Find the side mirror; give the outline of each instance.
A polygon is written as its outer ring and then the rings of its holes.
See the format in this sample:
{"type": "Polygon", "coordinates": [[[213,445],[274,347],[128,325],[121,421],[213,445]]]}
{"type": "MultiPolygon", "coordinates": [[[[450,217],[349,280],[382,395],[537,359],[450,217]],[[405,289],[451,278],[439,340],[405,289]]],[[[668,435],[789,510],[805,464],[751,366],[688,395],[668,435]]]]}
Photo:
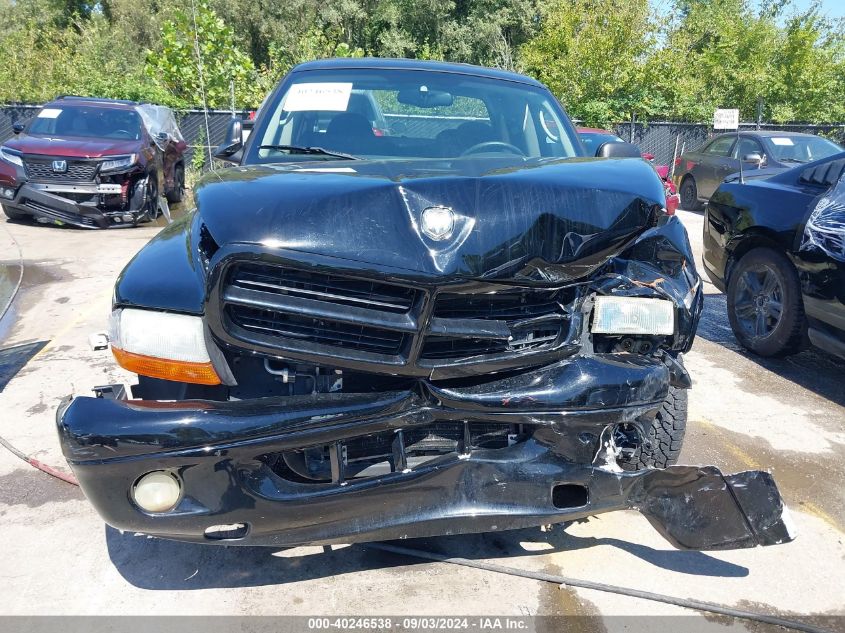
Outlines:
{"type": "Polygon", "coordinates": [[[225,141],[219,145],[214,153],[214,157],[223,160],[231,161],[233,155],[240,151],[243,147],[244,142],[243,137],[243,120],[234,116],[230,121],[227,129],[225,141]]]}
{"type": "Polygon", "coordinates": [[[19,134],[23,131],[25,127],[24,123],[17,122],[13,124],[12,129],[14,134],[19,134]]]}
{"type": "Polygon", "coordinates": [[[743,162],[748,162],[757,164],[758,169],[762,166],[763,158],[759,153],[755,152],[743,156],[743,162]]]}
{"type": "Polygon", "coordinates": [[[641,158],[642,154],[640,148],[634,144],[622,142],[606,142],[598,147],[595,156],[602,158],[641,158]]]}

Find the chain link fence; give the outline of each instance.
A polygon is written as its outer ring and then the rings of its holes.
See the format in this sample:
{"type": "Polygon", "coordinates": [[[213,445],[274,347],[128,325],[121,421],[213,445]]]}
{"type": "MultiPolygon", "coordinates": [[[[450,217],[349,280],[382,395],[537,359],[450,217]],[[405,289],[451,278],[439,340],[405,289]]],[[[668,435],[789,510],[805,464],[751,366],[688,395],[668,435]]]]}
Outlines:
{"type": "MultiPolygon", "coordinates": [[[[673,158],[685,151],[695,150],[714,134],[712,127],[706,124],[686,123],[666,121],[642,122],[622,122],[610,128],[620,137],[639,146],[642,151],[654,155],[656,164],[671,164],[673,158]]],[[[214,148],[222,142],[232,113],[228,111],[208,110],[208,134],[206,134],[206,115],[202,109],[176,112],[182,134],[189,146],[186,159],[189,165],[196,150],[207,152],[208,147],[214,148]]],[[[438,126],[438,131],[444,127],[443,117],[407,116],[387,115],[392,134],[434,136],[431,126],[438,126]]],[[[776,124],[764,123],[758,127],[762,130],[777,130],[807,133],[824,136],[845,145],[845,124],[812,125],[808,124],[776,124]]],[[[40,106],[32,105],[0,105],[0,140],[5,140],[13,135],[12,125],[17,122],[25,122],[36,114],[40,106]]],[[[446,127],[454,126],[474,118],[470,117],[455,117],[446,127]]],[[[758,128],[755,123],[740,123],[740,130],[753,130],[758,128]]],[[[207,155],[203,164],[209,164],[207,155]]]]}
{"type": "MultiPolygon", "coordinates": [[[[673,158],[686,151],[693,151],[697,149],[716,133],[711,126],[706,124],[684,123],[665,121],[656,122],[628,122],[618,124],[611,129],[623,139],[638,145],[644,153],[649,153],[655,156],[654,160],[655,164],[671,165],[673,158]]],[[[758,127],[756,123],[740,123],[740,131],[779,131],[798,132],[824,136],[845,146],[845,124],[814,125],[810,124],[780,124],[762,123],[758,127]]]]}

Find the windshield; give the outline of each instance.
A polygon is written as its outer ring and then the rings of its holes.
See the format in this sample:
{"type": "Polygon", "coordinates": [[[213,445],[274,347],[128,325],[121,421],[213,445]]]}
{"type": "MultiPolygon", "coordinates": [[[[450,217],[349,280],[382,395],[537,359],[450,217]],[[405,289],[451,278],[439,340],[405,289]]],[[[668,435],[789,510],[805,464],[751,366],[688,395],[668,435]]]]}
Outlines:
{"type": "Polygon", "coordinates": [[[581,132],[579,135],[582,142],[587,151],[588,155],[594,156],[598,148],[605,143],[620,143],[625,142],[621,138],[613,134],[607,133],[581,132]]]}
{"type": "Polygon", "coordinates": [[[27,133],[32,134],[65,137],[69,136],[76,137],[105,138],[123,140],[137,140],[141,138],[141,119],[135,110],[92,106],[51,106],[42,109],[30,124],[27,133]]]}
{"type": "Polygon", "coordinates": [[[357,158],[454,158],[464,156],[514,155],[527,158],[570,157],[578,155],[571,127],[554,98],[547,90],[521,83],[446,72],[372,69],[339,69],[297,72],[288,86],[264,107],[265,115],[253,135],[248,162],[272,162],[296,160],[326,160],[351,155],[357,158]],[[304,152],[305,148],[320,148],[327,153],[304,152]]]}
{"type": "Polygon", "coordinates": [[[843,151],[840,146],[822,137],[812,136],[791,136],[777,137],[773,136],[768,138],[772,158],[780,162],[787,162],[804,163],[834,155],[843,151]]]}

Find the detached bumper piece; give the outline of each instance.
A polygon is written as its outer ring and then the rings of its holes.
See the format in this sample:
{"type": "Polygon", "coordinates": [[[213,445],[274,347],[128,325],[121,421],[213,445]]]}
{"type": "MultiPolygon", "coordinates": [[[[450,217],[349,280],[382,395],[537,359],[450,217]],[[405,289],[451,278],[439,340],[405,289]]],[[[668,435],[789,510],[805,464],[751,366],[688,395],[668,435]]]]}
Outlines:
{"type": "Polygon", "coordinates": [[[107,211],[94,202],[78,202],[68,196],[77,195],[94,199],[102,195],[117,196],[121,194],[120,185],[84,183],[76,185],[27,183],[21,186],[14,201],[6,204],[23,212],[30,214],[39,222],[66,224],[89,229],[118,228],[130,228],[134,225],[136,210],[119,211],[107,211]]]}
{"type": "Polygon", "coordinates": [[[603,447],[618,423],[640,426],[649,423],[666,395],[669,369],[661,362],[620,354],[581,357],[482,385],[446,389],[421,381],[419,390],[371,394],[337,393],[231,402],[193,401],[165,402],[79,397],[60,406],[57,419],[63,451],[87,496],[104,519],[116,528],[185,541],[280,546],[314,543],[355,542],[513,529],[562,522],[619,509],[637,508],[676,548],[727,549],[779,543],[794,539],[784,504],[770,475],[759,471],[726,476],[714,467],[673,466],[664,470],[621,471],[603,447]],[[159,471],[167,474],[181,489],[171,510],[145,513],[135,502],[140,478],[159,471]]]}

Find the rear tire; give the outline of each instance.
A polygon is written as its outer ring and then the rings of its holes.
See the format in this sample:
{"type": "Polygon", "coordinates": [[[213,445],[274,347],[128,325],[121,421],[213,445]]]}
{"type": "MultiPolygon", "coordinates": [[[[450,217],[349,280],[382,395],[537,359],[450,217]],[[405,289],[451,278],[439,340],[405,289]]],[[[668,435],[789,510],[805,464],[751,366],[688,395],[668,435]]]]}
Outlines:
{"type": "Polygon", "coordinates": [[[683,180],[680,187],[681,206],[684,210],[693,211],[700,210],[702,206],[698,199],[697,185],[693,177],[688,175],[683,180]]]}
{"type": "Polygon", "coordinates": [[[761,247],[753,249],[744,255],[730,272],[727,289],[727,303],[730,325],[737,339],[742,346],[762,356],[769,357],[788,355],[800,351],[805,345],[807,328],[799,279],[790,261],[781,253],[773,249],[761,247]]]}
{"type": "Polygon", "coordinates": [[[183,163],[179,163],[174,166],[174,177],[173,175],[174,188],[167,192],[166,196],[168,203],[178,203],[182,201],[184,197],[185,185],[185,172],[183,163]]]}

